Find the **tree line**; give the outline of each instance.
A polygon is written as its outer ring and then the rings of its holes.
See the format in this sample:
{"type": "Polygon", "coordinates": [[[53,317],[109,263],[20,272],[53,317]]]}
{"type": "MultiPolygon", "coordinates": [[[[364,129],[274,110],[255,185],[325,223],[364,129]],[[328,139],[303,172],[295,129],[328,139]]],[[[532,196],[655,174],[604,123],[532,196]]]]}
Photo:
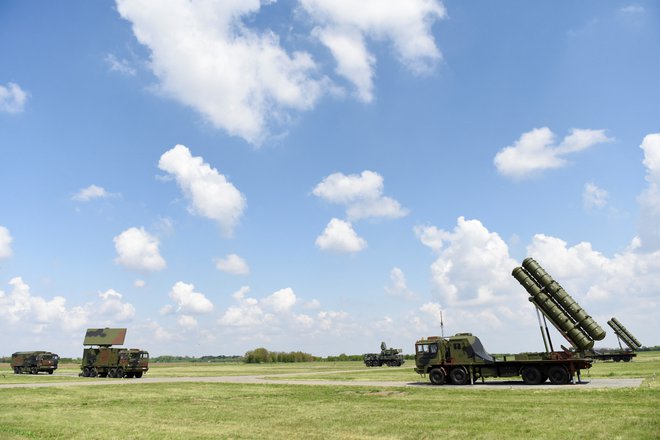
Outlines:
{"type": "Polygon", "coordinates": [[[265,348],[261,347],[250,351],[246,352],[243,359],[245,363],[275,363],[280,362],[284,363],[305,362],[312,362],[322,359],[301,351],[289,352],[279,352],[269,351],[265,348]]]}

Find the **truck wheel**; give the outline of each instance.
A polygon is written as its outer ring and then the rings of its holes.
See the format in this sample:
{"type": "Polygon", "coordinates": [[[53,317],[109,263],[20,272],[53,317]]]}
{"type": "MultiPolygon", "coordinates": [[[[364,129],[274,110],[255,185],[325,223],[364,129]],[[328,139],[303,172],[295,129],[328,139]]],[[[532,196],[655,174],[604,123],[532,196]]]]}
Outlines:
{"type": "Polygon", "coordinates": [[[36,374],[34,375],[38,374],[38,369],[37,367],[33,367],[31,371],[31,374],[36,374]]]}
{"type": "Polygon", "coordinates": [[[115,368],[111,368],[108,373],[108,377],[112,378],[116,377],[116,370],[115,368]]]}
{"type": "Polygon", "coordinates": [[[14,374],[20,374],[20,367],[14,367],[14,374]]]}
{"type": "Polygon", "coordinates": [[[124,371],[122,367],[118,367],[120,368],[117,368],[115,377],[118,378],[123,378],[124,376],[124,371]]]}
{"type": "Polygon", "coordinates": [[[464,385],[468,383],[469,378],[467,373],[464,367],[456,367],[450,371],[449,375],[451,383],[455,385],[464,385]]]}
{"type": "Polygon", "coordinates": [[[569,373],[567,371],[563,366],[554,366],[549,369],[548,374],[551,383],[555,385],[564,385],[569,383],[570,379],[569,373]]]}
{"type": "Polygon", "coordinates": [[[522,368],[521,374],[524,383],[528,385],[537,385],[541,383],[542,378],[541,373],[537,367],[531,366],[522,368]]]}
{"type": "Polygon", "coordinates": [[[445,373],[442,369],[438,368],[437,368],[430,370],[429,376],[430,382],[435,385],[441,385],[445,383],[445,379],[446,379],[445,373]]]}
{"type": "Polygon", "coordinates": [[[142,372],[136,372],[135,375],[136,378],[141,378],[143,374],[142,372]]]}
{"type": "Polygon", "coordinates": [[[98,372],[96,368],[94,367],[92,367],[89,372],[89,376],[92,377],[96,377],[98,374],[98,372]]]}
{"type": "Polygon", "coordinates": [[[624,357],[623,360],[623,362],[629,362],[631,361],[631,357],[624,357]]]}
{"type": "Polygon", "coordinates": [[[48,371],[48,374],[52,375],[54,371],[54,369],[53,371],[52,369],[48,371]]]}
{"type": "Polygon", "coordinates": [[[89,367],[85,367],[83,370],[83,377],[90,377],[90,371],[89,367]]]}

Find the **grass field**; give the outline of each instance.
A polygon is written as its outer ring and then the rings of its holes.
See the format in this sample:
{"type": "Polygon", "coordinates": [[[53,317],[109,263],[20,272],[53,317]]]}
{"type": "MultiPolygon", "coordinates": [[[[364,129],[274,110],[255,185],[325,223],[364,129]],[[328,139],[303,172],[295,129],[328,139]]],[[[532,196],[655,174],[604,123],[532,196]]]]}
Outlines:
{"type": "MultiPolygon", "coordinates": [[[[0,389],[0,439],[114,439],[269,438],[342,439],[383,438],[397,439],[474,438],[492,439],[511,438],[580,439],[660,439],[660,387],[655,378],[660,368],[660,353],[643,353],[631,363],[595,363],[590,377],[640,377],[645,379],[641,387],[633,389],[491,390],[450,389],[446,387],[398,388],[371,387],[198,383],[172,383],[113,386],[0,389]]],[[[153,365],[148,377],[294,374],[298,379],[419,381],[409,362],[402,368],[366,368],[359,362],[259,365],[225,364],[153,365]],[[311,377],[298,374],[311,371],[318,373],[311,377]]],[[[77,378],[78,367],[64,365],[61,372],[72,376],[0,375],[0,384],[12,381],[35,382],[58,380],[102,380],[77,378]]]]}

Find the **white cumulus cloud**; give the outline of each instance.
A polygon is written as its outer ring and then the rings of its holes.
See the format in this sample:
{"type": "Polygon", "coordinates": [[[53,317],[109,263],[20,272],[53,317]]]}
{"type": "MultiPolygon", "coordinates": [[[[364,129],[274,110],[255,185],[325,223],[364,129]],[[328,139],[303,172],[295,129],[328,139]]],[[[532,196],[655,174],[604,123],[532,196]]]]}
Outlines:
{"type": "Polygon", "coordinates": [[[647,187],[638,198],[641,210],[640,215],[640,237],[642,246],[648,250],[656,250],[660,249],[660,133],[654,133],[645,136],[640,146],[644,152],[644,158],[643,163],[646,168],[646,175],[647,187]]]}
{"type": "Polygon", "coordinates": [[[408,288],[406,281],[404,272],[398,267],[394,267],[390,272],[390,284],[385,287],[385,291],[390,295],[396,297],[400,297],[406,299],[413,299],[417,297],[417,296],[413,291],[408,288]]]}
{"type": "Polygon", "coordinates": [[[162,3],[145,0],[117,0],[117,9],[122,17],[131,22],[135,38],[150,50],[150,68],[158,79],[161,92],[196,110],[215,126],[255,144],[260,143],[269,133],[270,124],[286,120],[290,112],[310,109],[323,93],[324,78],[318,74],[315,62],[308,53],[297,51],[290,54],[280,44],[279,38],[273,31],[250,29],[245,21],[256,17],[261,7],[260,0],[228,1],[201,1],[173,0],[162,3]]]}
{"type": "Polygon", "coordinates": [[[565,137],[560,144],[555,145],[555,135],[548,127],[542,127],[524,133],[512,146],[508,146],[499,151],[494,158],[494,163],[499,173],[507,177],[518,179],[526,178],[545,170],[563,167],[568,163],[565,156],[581,151],[600,143],[611,141],[612,139],[607,137],[604,130],[578,129],[572,129],[570,134],[565,137]]]}
{"type": "Polygon", "coordinates": [[[425,234],[418,235],[423,243],[437,251],[438,257],[431,267],[434,285],[441,297],[450,305],[484,305],[497,303],[510,295],[515,282],[510,274],[516,263],[509,255],[508,246],[497,233],[491,232],[478,220],[467,220],[460,216],[453,231],[437,230],[435,240],[424,241],[425,234]]]}
{"type": "Polygon", "coordinates": [[[266,306],[272,308],[276,312],[281,312],[288,311],[296,304],[297,298],[295,294],[291,288],[285,288],[277,291],[262,300],[262,303],[266,306]]]}
{"type": "Polygon", "coordinates": [[[123,322],[130,321],[135,315],[135,307],[131,304],[122,302],[122,294],[112,289],[107,290],[107,291],[99,293],[101,301],[100,305],[96,309],[100,314],[109,318],[114,322],[123,322]]]}
{"type": "Polygon", "coordinates": [[[166,263],[159,253],[159,247],[160,243],[158,238],[150,234],[142,228],[131,227],[114,238],[115,248],[118,255],[115,262],[129,269],[143,271],[157,271],[166,268],[166,263]]]}
{"type": "Polygon", "coordinates": [[[316,246],[325,251],[331,251],[343,253],[353,253],[361,251],[367,247],[367,242],[363,238],[359,237],[352,227],[351,223],[336,218],[332,218],[321,235],[316,240],[316,246]]]}
{"type": "Polygon", "coordinates": [[[337,73],[345,78],[355,86],[358,98],[366,103],[373,100],[373,81],[376,58],[367,48],[367,40],[391,43],[398,58],[411,71],[418,74],[429,72],[441,58],[441,54],[436,45],[431,30],[435,21],[445,17],[446,13],[442,4],[435,0],[363,0],[358,2],[347,0],[300,0],[301,5],[317,26],[313,33],[331,52],[337,63],[337,73]]]}
{"type": "Polygon", "coordinates": [[[229,254],[224,258],[216,260],[216,268],[221,271],[236,275],[246,275],[250,273],[249,267],[245,260],[239,256],[235,254],[229,254]]]}
{"type": "Polygon", "coordinates": [[[17,84],[10,82],[6,86],[0,85],[0,111],[6,112],[12,114],[21,113],[24,109],[29,94],[25,91],[17,84]]]}
{"type": "Polygon", "coordinates": [[[190,330],[191,329],[197,328],[198,324],[198,323],[197,319],[192,316],[188,315],[181,315],[177,320],[177,322],[182,328],[190,330]]]}
{"type": "Polygon", "coordinates": [[[246,199],[234,185],[228,181],[226,177],[213,168],[200,157],[193,157],[188,148],[182,145],[177,145],[162,155],[159,161],[159,168],[173,175],[182,191],[191,203],[189,210],[193,213],[215,220],[227,235],[231,235],[241,216],[246,206],[246,199]]]}
{"type": "Polygon", "coordinates": [[[5,226],[0,226],[0,258],[6,258],[12,255],[12,251],[11,244],[13,239],[8,228],[4,227],[5,226]]]}
{"type": "Polygon", "coordinates": [[[194,291],[195,288],[193,284],[189,284],[179,281],[174,285],[170,291],[169,296],[175,303],[177,312],[184,314],[203,314],[212,312],[214,308],[213,304],[204,294],[194,291]]]}
{"type": "Polygon", "coordinates": [[[346,175],[342,173],[334,173],[324,178],[313,190],[312,194],[329,202],[346,206],[348,218],[352,220],[375,217],[399,218],[407,215],[408,211],[402,207],[396,200],[383,195],[384,184],[382,176],[375,172],[366,170],[359,174],[346,175]]]}
{"type": "Polygon", "coordinates": [[[85,188],[80,189],[72,198],[73,200],[83,202],[87,202],[95,199],[104,198],[118,197],[120,194],[111,193],[107,191],[102,187],[93,184],[85,188]]]}
{"type": "Polygon", "coordinates": [[[590,183],[585,184],[582,197],[583,201],[583,206],[587,209],[598,208],[602,208],[606,206],[609,195],[607,191],[590,182],[590,183]]]}

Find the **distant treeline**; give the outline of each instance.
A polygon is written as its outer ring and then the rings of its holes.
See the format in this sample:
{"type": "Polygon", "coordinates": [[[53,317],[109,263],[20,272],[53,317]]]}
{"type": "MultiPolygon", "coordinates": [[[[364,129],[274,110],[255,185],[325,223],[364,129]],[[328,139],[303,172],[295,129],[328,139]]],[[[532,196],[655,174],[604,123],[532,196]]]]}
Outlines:
{"type": "Polygon", "coordinates": [[[245,363],[275,363],[280,362],[284,363],[305,362],[311,362],[321,360],[321,358],[314,357],[313,355],[299,351],[293,352],[272,352],[262,347],[247,352],[243,358],[245,363]]]}
{"type": "Polygon", "coordinates": [[[151,357],[149,362],[158,363],[172,363],[179,362],[202,363],[214,363],[237,362],[241,362],[244,357],[237,355],[219,355],[215,356],[207,355],[199,357],[190,356],[161,355],[163,356],[151,357]]]}

